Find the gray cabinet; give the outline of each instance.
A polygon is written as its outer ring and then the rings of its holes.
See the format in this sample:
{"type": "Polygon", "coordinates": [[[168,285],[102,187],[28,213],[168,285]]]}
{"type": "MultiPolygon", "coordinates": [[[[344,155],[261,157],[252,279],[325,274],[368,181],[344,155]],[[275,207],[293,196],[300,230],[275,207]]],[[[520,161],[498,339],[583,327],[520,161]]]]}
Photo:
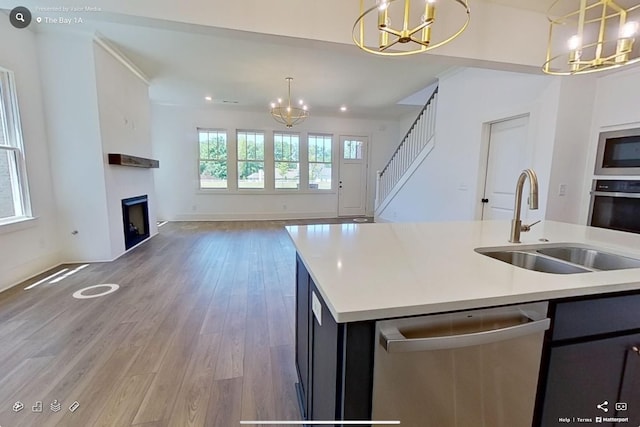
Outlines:
{"type": "Polygon", "coordinates": [[[297,259],[296,312],[296,363],[298,374],[298,382],[297,386],[302,416],[307,420],[368,420],[371,416],[371,401],[373,374],[373,346],[375,322],[337,323],[331,313],[300,258],[297,259]],[[321,321],[312,313],[312,296],[314,296],[321,321]]]}
{"type": "Polygon", "coordinates": [[[297,372],[299,380],[297,388],[302,414],[305,419],[307,418],[308,396],[310,396],[309,389],[309,375],[310,353],[309,349],[310,311],[310,304],[309,275],[301,260],[297,256],[296,273],[296,343],[296,357],[295,359],[297,372]]]}
{"type": "Polygon", "coordinates": [[[556,303],[554,309],[554,323],[547,353],[548,367],[544,385],[540,391],[544,393],[540,425],[544,427],[562,425],[562,418],[576,424],[578,418],[589,419],[604,426],[613,426],[619,423],[607,422],[607,418],[628,418],[626,425],[640,426],[640,356],[640,315],[640,296],[630,295],[556,303]]]}

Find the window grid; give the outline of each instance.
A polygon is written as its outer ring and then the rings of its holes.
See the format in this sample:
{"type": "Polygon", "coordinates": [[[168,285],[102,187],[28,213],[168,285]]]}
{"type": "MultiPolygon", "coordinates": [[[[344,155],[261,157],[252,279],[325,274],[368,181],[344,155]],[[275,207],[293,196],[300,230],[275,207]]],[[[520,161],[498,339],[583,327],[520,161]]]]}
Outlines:
{"type": "Polygon", "coordinates": [[[299,189],[300,185],[300,175],[299,171],[300,164],[299,153],[300,141],[299,134],[274,132],[274,161],[275,189],[299,189]]]}
{"type": "Polygon", "coordinates": [[[199,158],[200,188],[205,189],[226,189],[228,186],[228,157],[227,134],[225,130],[199,130],[199,158]]]}
{"type": "Polygon", "coordinates": [[[19,113],[12,73],[0,68],[0,223],[9,223],[21,218],[31,215],[24,156],[19,113]]]}
{"type": "Polygon", "coordinates": [[[265,149],[264,132],[241,131],[237,131],[237,152],[238,188],[243,189],[265,189],[265,178],[264,174],[265,164],[265,149]]]}
{"type": "Polygon", "coordinates": [[[344,140],[344,154],[343,156],[345,160],[362,160],[363,156],[362,155],[362,142],[360,141],[344,140]]]}
{"type": "Polygon", "coordinates": [[[332,135],[316,135],[310,134],[308,137],[309,185],[309,189],[330,190],[332,189],[332,135]]]}

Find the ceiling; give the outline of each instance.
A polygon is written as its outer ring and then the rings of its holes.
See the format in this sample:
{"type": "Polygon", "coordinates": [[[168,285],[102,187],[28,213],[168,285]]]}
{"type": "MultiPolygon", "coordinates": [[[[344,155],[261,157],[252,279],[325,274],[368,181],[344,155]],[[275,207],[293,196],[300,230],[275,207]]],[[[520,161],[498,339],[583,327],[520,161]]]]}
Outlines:
{"type": "MultiPolygon", "coordinates": [[[[103,13],[90,15],[83,25],[73,27],[74,32],[95,33],[122,52],[149,78],[151,100],[156,103],[199,107],[218,106],[256,111],[266,111],[270,102],[287,95],[285,77],[294,76],[292,91],[294,98],[302,98],[309,105],[312,114],[393,119],[416,109],[415,105],[425,102],[420,95],[412,96],[461,63],[450,58],[428,54],[397,58],[380,57],[362,52],[352,44],[315,40],[304,38],[245,31],[190,22],[171,13],[178,4],[177,0],[154,2],[147,12],[127,8],[141,5],[144,1],[132,2],[101,2],[106,8],[103,13]],[[338,110],[343,104],[349,108],[345,114],[338,110]],[[413,106],[399,104],[408,98],[413,106]],[[211,96],[214,101],[206,101],[205,96],[211,96]]],[[[477,0],[539,12],[545,11],[553,0],[477,0]]],[[[40,0],[24,0],[24,4],[31,8],[51,5],[40,0]]],[[[60,31],[59,27],[41,25],[33,27],[39,32],[60,31]]],[[[238,4],[211,0],[211,2],[237,8],[238,4]]],[[[351,11],[347,17],[340,15],[340,32],[351,11]]],[[[356,0],[338,0],[352,7],[356,0]]],[[[0,7],[11,8],[6,0],[0,0],[0,7]]],[[[289,25],[291,21],[278,17],[265,18],[279,20],[289,25]]],[[[272,0],[280,6],[290,0],[272,0]]],[[[470,1],[473,16],[474,3],[470,1]]]]}

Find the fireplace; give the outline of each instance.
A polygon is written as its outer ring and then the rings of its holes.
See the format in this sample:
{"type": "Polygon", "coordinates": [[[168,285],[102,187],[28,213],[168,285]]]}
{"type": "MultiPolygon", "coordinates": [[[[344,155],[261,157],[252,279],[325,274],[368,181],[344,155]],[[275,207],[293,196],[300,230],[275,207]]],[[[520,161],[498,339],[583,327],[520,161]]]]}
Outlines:
{"type": "Polygon", "coordinates": [[[150,236],[149,226],[148,203],[147,195],[135,197],[122,200],[123,221],[125,244],[125,248],[128,249],[132,247],[146,239],[150,236]]]}

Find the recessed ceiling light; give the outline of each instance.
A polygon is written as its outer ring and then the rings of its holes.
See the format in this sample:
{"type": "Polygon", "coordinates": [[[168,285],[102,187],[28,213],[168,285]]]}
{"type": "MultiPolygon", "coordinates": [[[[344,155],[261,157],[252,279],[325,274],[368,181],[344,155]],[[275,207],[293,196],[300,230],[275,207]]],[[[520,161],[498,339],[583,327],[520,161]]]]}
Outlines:
{"type": "Polygon", "coordinates": [[[347,111],[347,107],[345,106],[341,106],[340,109],[342,112],[346,112],[347,111]]]}
{"type": "Polygon", "coordinates": [[[210,96],[206,96],[205,99],[207,101],[212,101],[212,97],[210,96]]]}

